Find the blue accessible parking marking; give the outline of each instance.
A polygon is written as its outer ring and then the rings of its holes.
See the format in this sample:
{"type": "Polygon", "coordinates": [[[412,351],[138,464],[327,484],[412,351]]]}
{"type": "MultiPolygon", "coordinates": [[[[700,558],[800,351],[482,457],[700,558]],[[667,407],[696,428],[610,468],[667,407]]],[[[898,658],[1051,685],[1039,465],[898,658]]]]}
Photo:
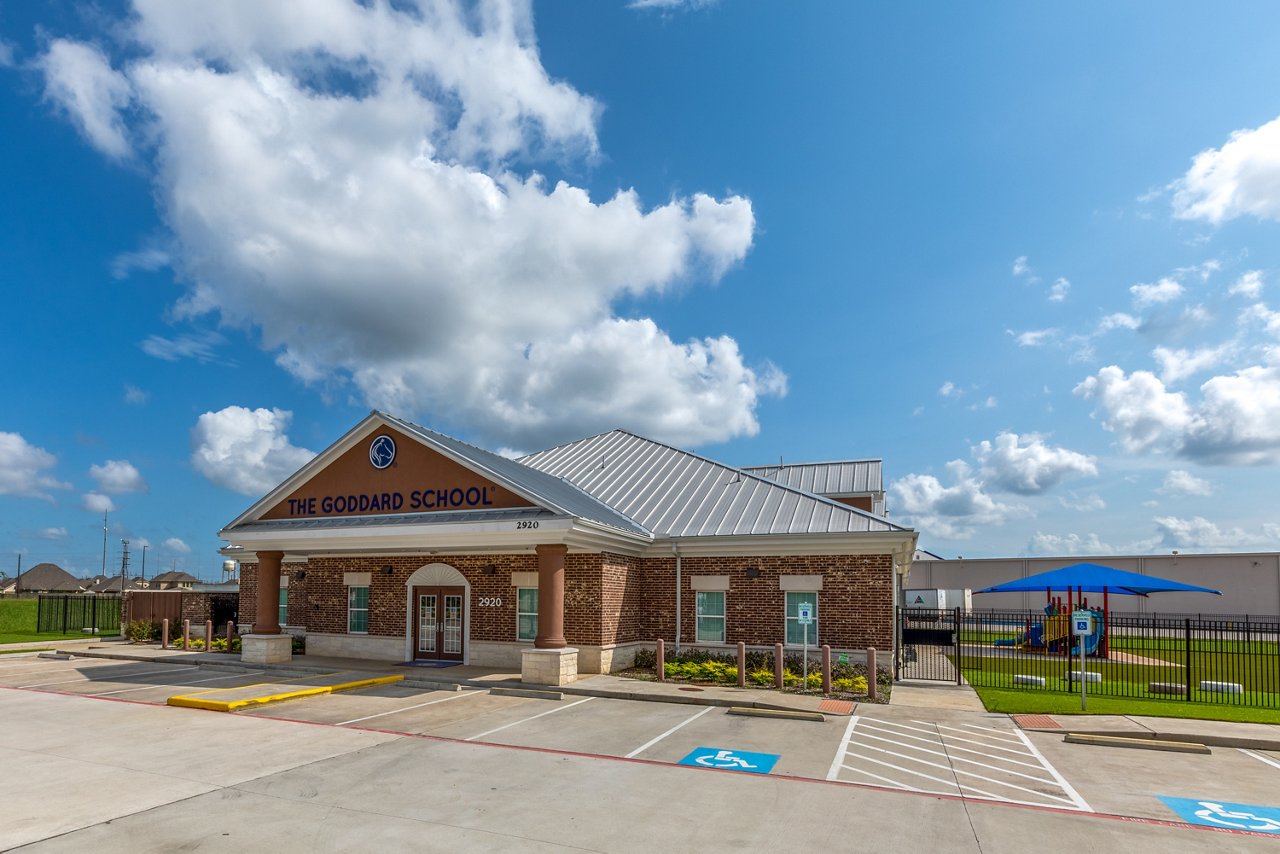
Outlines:
{"type": "Polygon", "coordinates": [[[729,750],[720,748],[698,747],[681,760],[678,764],[700,767],[768,774],[779,759],[780,755],[729,750]]]}
{"type": "Polygon", "coordinates": [[[1206,826],[1280,834],[1280,808],[1255,805],[1229,803],[1212,800],[1199,800],[1159,796],[1160,800],[1186,822],[1206,826]]]}

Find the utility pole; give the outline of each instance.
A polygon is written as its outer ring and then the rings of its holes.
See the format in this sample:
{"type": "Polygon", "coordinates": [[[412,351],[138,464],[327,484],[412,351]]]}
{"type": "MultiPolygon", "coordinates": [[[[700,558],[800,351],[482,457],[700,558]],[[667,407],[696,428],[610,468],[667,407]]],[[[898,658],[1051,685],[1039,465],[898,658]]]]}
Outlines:
{"type": "Polygon", "coordinates": [[[108,529],[107,525],[108,511],[104,511],[103,530],[102,574],[105,579],[105,572],[107,552],[107,539],[108,529]]]}
{"type": "Polygon", "coordinates": [[[121,596],[125,592],[129,559],[129,540],[122,539],[121,586],[121,596]]]}
{"type": "Polygon", "coordinates": [[[21,593],[21,578],[22,554],[20,551],[17,555],[17,575],[15,578],[15,598],[21,593]]]}
{"type": "Polygon", "coordinates": [[[145,583],[145,563],[146,553],[149,545],[144,543],[142,550],[141,575],[141,581],[145,583]]]}

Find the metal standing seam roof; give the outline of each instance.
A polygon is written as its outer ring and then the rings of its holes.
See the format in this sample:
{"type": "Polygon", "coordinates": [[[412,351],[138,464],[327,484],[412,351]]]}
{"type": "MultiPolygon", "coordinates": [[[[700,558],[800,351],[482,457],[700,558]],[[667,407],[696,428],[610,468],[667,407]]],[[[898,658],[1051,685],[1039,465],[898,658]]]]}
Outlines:
{"type": "Polygon", "coordinates": [[[908,530],[873,514],[620,430],[616,430],[523,457],[516,462],[568,482],[638,523],[657,536],[674,537],[741,535],[891,532],[908,530]]]}
{"type": "Polygon", "coordinates": [[[743,467],[743,470],[794,488],[820,495],[841,495],[883,492],[882,461],[878,459],[743,467]]]}

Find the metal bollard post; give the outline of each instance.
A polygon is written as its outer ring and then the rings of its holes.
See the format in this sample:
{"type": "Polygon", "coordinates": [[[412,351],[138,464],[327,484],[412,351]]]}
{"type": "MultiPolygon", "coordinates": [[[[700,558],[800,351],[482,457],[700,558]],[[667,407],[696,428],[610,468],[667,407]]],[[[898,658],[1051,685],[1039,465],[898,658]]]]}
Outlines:
{"type": "Polygon", "coordinates": [[[213,629],[213,625],[212,620],[206,620],[205,627],[205,651],[207,652],[212,651],[213,629]]]}
{"type": "Polygon", "coordinates": [[[746,684],[746,647],[745,642],[737,642],[738,688],[745,688],[746,684]]]}
{"type": "Polygon", "coordinates": [[[829,695],[831,692],[832,674],[831,661],[831,647],[827,644],[822,644],[821,652],[822,688],[824,695],[829,695]]]}
{"type": "Polygon", "coordinates": [[[866,662],[868,689],[868,697],[871,701],[875,701],[878,695],[877,678],[876,649],[873,647],[868,647],[866,654],[866,662]]]}
{"type": "Polygon", "coordinates": [[[784,671],[785,667],[784,646],[780,642],[775,645],[775,688],[781,690],[784,686],[784,671]]]}
{"type": "Polygon", "coordinates": [[[226,651],[229,653],[233,653],[232,642],[235,636],[235,625],[234,621],[229,621],[227,624],[227,647],[226,651]]]}
{"type": "Polygon", "coordinates": [[[182,648],[184,651],[189,649],[190,639],[190,619],[183,619],[183,644],[182,648]]]}
{"type": "Polygon", "coordinates": [[[166,648],[169,646],[170,622],[168,618],[164,618],[162,621],[162,648],[166,648]]]}
{"type": "Polygon", "coordinates": [[[655,669],[657,680],[660,682],[665,681],[665,643],[663,639],[659,638],[656,644],[656,653],[655,669]]]}

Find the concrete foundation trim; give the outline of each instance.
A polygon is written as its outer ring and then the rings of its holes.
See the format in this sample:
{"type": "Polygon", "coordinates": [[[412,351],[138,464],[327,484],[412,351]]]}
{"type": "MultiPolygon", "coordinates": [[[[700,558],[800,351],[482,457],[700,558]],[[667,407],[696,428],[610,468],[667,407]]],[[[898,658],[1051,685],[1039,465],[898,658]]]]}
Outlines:
{"type": "Polygon", "coordinates": [[[292,660],[292,636],[285,634],[271,634],[263,635],[250,633],[241,636],[241,661],[247,664],[269,664],[286,663],[292,660]]]}
{"type": "Polygon", "coordinates": [[[404,638],[399,636],[354,635],[308,632],[306,636],[307,655],[345,658],[366,659],[375,661],[402,662],[406,660],[404,638]]]}
{"type": "Polygon", "coordinates": [[[554,686],[560,686],[576,681],[578,673],[578,649],[571,647],[549,649],[527,649],[522,652],[522,660],[521,681],[530,684],[554,686]]]}

